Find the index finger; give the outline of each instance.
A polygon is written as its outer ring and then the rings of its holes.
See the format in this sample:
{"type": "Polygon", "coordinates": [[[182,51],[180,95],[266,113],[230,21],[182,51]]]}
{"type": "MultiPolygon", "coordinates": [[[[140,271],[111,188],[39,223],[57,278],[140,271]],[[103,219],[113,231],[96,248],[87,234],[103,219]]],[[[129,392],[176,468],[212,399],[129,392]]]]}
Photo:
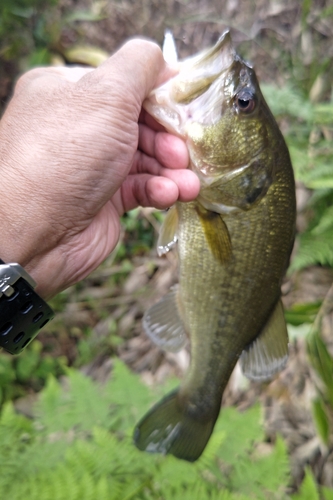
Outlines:
{"type": "Polygon", "coordinates": [[[156,159],[160,164],[168,168],[175,169],[186,169],[189,163],[189,155],[188,150],[184,141],[178,137],[164,131],[155,131],[143,124],[140,124],[139,129],[139,142],[138,146],[140,150],[151,157],[156,159]]]}
{"type": "Polygon", "coordinates": [[[165,127],[163,125],[156,121],[156,119],[151,116],[145,109],[142,109],[139,118],[139,123],[145,124],[153,130],[158,131],[166,131],[165,127]]]}

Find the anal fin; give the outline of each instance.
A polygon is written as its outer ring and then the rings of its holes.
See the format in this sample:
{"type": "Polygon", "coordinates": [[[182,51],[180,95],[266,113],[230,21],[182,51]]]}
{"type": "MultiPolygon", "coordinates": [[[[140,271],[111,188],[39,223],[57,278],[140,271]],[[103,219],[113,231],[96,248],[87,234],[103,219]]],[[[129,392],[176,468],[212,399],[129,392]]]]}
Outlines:
{"type": "Polygon", "coordinates": [[[279,300],[273,312],[259,335],[242,353],[240,359],[241,367],[243,372],[246,377],[252,380],[263,381],[271,378],[274,374],[283,369],[286,364],[288,357],[288,335],[281,300],[279,300]]]}
{"type": "Polygon", "coordinates": [[[176,352],[186,345],[187,337],[179,312],[178,301],[178,287],[175,286],[158,302],[151,307],[144,315],[143,320],[143,326],[146,334],[158,347],[172,352],[176,352]]]}

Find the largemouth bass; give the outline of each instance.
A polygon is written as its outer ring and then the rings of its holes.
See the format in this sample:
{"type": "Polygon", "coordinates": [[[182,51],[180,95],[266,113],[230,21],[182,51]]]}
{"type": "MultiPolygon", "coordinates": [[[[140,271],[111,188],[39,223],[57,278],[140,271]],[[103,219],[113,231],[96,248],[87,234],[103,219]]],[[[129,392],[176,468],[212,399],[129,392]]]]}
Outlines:
{"type": "Polygon", "coordinates": [[[201,455],[210,437],[220,410],[223,392],[238,359],[246,376],[255,380],[267,379],[284,367],[288,356],[288,337],[280,296],[281,281],[287,268],[294,238],[295,216],[295,190],[293,172],[287,147],[277,124],[262,95],[254,70],[237,55],[228,32],[222,36],[214,47],[179,64],[179,74],[154,91],[145,104],[146,109],[171,132],[185,138],[190,154],[190,168],[200,177],[201,189],[198,198],[190,203],[178,203],[167,212],[158,243],[159,254],[165,253],[178,241],[179,263],[179,284],[145,314],[143,323],[146,333],[160,347],[176,351],[190,338],[191,358],[189,370],[179,388],[164,398],[137,425],[134,436],[136,447],[151,452],[170,453],[179,458],[194,462],[201,455]]]}

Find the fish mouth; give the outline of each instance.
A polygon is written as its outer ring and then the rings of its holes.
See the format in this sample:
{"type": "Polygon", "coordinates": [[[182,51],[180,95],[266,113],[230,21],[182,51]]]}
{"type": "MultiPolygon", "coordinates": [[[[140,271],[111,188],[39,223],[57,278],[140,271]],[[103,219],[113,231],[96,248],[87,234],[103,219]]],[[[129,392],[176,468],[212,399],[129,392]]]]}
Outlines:
{"type": "Polygon", "coordinates": [[[181,61],[178,65],[179,70],[178,74],[156,89],[152,91],[143,104],[144,108],[160,123],[170,132],[185,138],[187,134],[188,127],[192,124],[210,125],[215,123],[221,116],[221,110],[223,98],[223,92],[219,92],[220,88],[230,84],[228,80],[228,71],[233,62],[238,58],[232,43],[230,32],[225,31],[214,46],[196,55],[181,61]]]}

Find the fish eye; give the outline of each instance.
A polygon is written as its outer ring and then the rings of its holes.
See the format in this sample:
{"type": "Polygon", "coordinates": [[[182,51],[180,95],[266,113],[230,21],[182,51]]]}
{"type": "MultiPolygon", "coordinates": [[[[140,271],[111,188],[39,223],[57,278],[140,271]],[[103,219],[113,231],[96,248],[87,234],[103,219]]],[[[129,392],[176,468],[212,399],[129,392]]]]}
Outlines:
{"type": "Polygon", "coordinates": [[[242,92],[235,96],[236,97],[235,101],[236,109],[240,112],[248,114],[252,112],[256,107],[256,101],[252,93],[248,92],[242,92]]]}

